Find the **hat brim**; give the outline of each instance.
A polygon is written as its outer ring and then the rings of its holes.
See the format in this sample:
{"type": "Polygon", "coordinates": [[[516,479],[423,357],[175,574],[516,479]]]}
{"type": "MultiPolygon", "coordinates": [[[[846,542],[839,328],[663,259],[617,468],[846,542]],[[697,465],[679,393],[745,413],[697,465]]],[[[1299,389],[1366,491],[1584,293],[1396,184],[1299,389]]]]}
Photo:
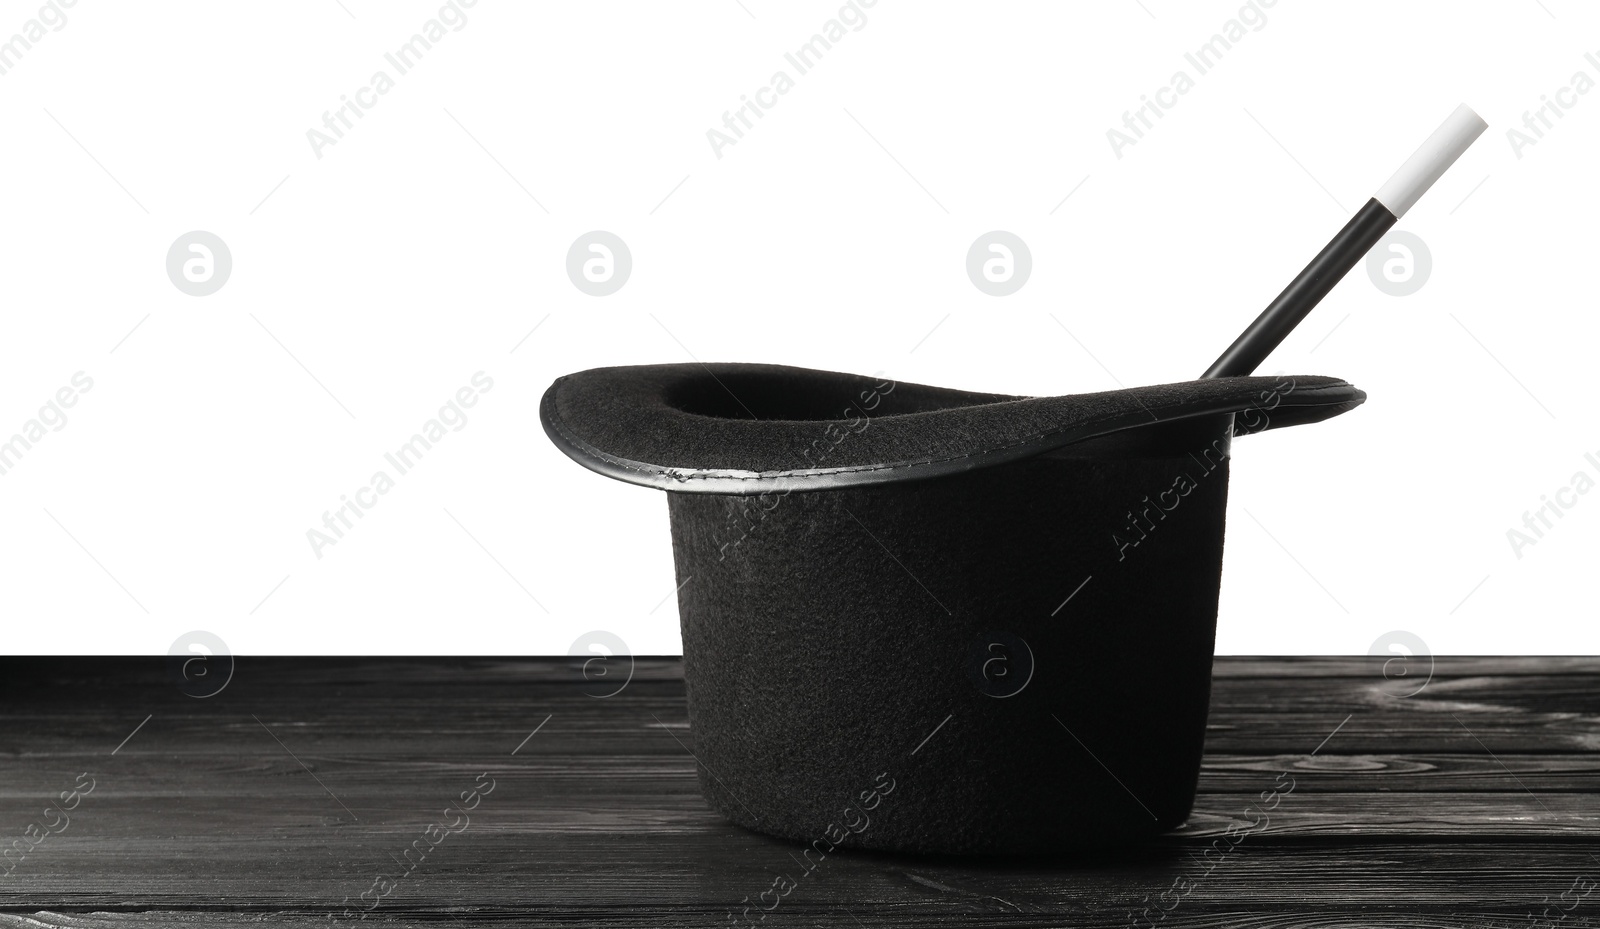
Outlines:
{"type": "Polygon", "coordinates": [[[1235,435],[1325,420],[1359,406],[1367,395],[1343,380],[1318,375],[1214,378],[1066,396],[1022,397],[895,382],[881,378],[784,366],[752,364],[676,364],[597,368],[558,378],[541,399],[541,421],[558,448],[585,467],[621,481],[678,492],[736,494],[823,490],[933,478],[1020,460],[1093,440],[1223,414],[1235,414],[1235,435]]]}

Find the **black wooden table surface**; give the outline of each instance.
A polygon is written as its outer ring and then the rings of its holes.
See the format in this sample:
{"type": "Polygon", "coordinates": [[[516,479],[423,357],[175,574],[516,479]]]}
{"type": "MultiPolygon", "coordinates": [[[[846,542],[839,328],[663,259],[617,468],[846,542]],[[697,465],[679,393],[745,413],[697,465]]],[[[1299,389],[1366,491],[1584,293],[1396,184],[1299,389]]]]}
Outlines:
{"type": "MultiPolygon", "coordinates": [[[[797,847],[725,824],[700,801],[677,659],[639,659],[627,687],[603,699],[567,659],[240,659],[223,691],[203,699],[181,693],[160,659],[14,659],[0,669],[0,926],[232,926],[269,921],[297,927],[375,920],[400,924],[724,927],[779,876],[800,876],[797,847]]],[[[756,922],[763,926],[1582,926],[1600,923],[1600,659],[1463,658],[1413,662],[1406,677],[1384,677],[1377,659],[1218,659],[1200,796],[1189,825],[1151,846],[1040,860],[935,859],[843,852],[832,855],[756,922]]]]}

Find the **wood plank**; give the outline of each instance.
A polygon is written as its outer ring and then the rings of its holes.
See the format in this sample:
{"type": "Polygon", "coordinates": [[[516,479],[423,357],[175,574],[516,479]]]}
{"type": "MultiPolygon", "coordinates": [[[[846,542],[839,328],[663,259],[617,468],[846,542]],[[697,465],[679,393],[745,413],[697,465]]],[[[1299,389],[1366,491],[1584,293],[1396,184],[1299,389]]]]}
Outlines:
{"type": "Polygon", "coordinates": [[[1204,760],[1200,783],[1201,794],[1256,793],[1270,789],[1280,772],[1290,772],[1300,793],[1345,792],[1444,793],[1465,791],[1479,793],[1545,791],[1600,793],[1600,754],[1496,753],[1343,754],[1325,750],[1319,754],[1249,755],[1208,752],[1204,760]]]}
{"type": "MultiPolygon", "coordinates": [[[[1382,677],[1384,663],[1389,659],[1379,656],[1223,656],[1215,659],[1213,673],[1215,678],[1324,677],[1372,678],[1382,677]]],[[[1435,656],[1435,675],[1450,677],[1490,675],[1548,677],[1554,675],[1581,674],[1600,674],[1600,656],[1435,656]]],[[[1426,668],[1426,658],[1417,663],[1426,668]]]]}
{"type": "MultiPolygon", "coordinates": [[[[405,922],[469,917],[474,924],[518,920],[537,925],[720,925],[781,874],[795,878],[795,890],[781,901],[775,925],[815,925],[826,915],[848,910],[870,925],[980,924],[1026,926],[1130,923],[1128,913],[1179,896],[1175,917],[1187,926],[1225,914],[1273,915],[1285,924],[1313,924],[1330,912],[1444,915],[1494,914],[1509,924],[1561,896],[1582,897],[1575,917],[1592,921],[1600,907],[1599,895],[1574,889],[1591,886],[1598,869],[1591,846],[1534,841],[1509,847],[1501,843],[1375,843],[1356,840],[1290,843],[1252,837],[1212,864],[1191,848],[1163,846],[1133,852],[1106,850],[1081,858],[982,863],[840,854],[807,878],[785,849],[728,837],[699,836],[680,843],[578,836],[531,847],[521,836],[481,837],[482,851],[402,882],[371,914],[405,922]]],[[[133,894],[110,894],[64,880],[49,903],[22,897],[7,902],[6,911],[18,915],[65,911],[137,914],[141,911],[304,915],[344,921],[340,902],[353,885],[366,889],[376,869],[325,862],[290,894],[274,874],[240,887],[209,887],[205,872],[259,861],[259,851],[241,845],[178,873],[144,864],[135,875],[151,889],[133,894]]],[[[130,846],[130,859],[151,851],[163,859],[163,842],[130,846]]]]}
{"type": "MultiPolygon", "coordinates": [[[[586,696],[575,662],[494,659],[242,660],[224,693],[199,701],[178,693],[161,662],[114,659],[0,660],[0,845],[18,836],[49,798],[87,770],[97,781],[65,831],[48,839],[0,881],[0,925],[96,927],[274,922],[321,926],[387,873],[443,805],[484,771],[496,782],[466,831],[442,844],[373,914],[411,924],[728,926],[728,911],[797,866],[794,846],[727,825],[700,800],[677,660],[639,660],[628,688],[607,700],[586,696]]],[[[1129,914],[1183,878],[1195,884],[1161,926],[1524,925],[1540,902],[1600,876],[1600,757],[1600,659],[1553,661],[1544,674],[1533,659],[1440,659],[1429,685],[1413,697],[1395,697],[1365,659],[1219,659],[1200,795],[1190,824],[1153,845],[1049,859],[972,860],[838,853],[800,884],[763,925],[982,926],[1130,925],[1129,914]],[[1250,805],[1284,771],[1296,784],[1259,829],[1250,805]]],[[[1563,925],[1600,916],[1600,894],[1591,894],[1563,925]]]]}

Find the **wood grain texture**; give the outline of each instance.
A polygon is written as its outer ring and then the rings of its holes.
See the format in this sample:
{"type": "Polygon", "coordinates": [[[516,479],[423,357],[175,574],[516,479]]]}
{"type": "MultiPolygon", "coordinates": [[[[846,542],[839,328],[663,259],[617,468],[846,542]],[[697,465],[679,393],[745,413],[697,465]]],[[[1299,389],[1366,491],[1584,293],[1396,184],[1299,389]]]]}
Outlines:
{"type": "Polygon", "coordinates": [[[396,924],[719,927],[782,873],[799,884],[760,926],[1515,926],[1600,924],[1600,659],[1439,659],[1421,691],[1406,697],[1375,659],[1218,659],[1201,792],[1189,824],[1150,846],[1047,859],[976,860],[837,853],[806,877],[792,845],[727,825],[700,801],[677,659],[641,659],[623,692],[599,699],[568,659],[239,659],[227,689],[205,700],[180,694],[164,661],[125,659],[11,659],[0,661],[0,849],[31,834],[48,834],[0,878],[0,927],[307,926],[356,921],[375,877],[403,875],[406,849],[484,774],[494,780],[465,825],[442,841],[367,916],[396,924]],[[43,818],[46,804],[86,773],[95,781],[65,824],[43,818]],[[1295,783],[1262,823],[1256,798],[1287,776],[1295,783]]]}

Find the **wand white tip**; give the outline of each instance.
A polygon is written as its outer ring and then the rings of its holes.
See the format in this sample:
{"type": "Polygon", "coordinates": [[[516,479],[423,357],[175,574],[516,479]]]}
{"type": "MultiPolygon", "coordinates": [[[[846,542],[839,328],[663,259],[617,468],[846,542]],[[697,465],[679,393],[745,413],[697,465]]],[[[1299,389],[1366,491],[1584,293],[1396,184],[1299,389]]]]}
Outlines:
{"type": "Polygon", "coordinates": [[[1398,219],[1403,216],[1411,207],[1478,137],[1487,127],[1487,123],[1463,102],[1373,196],[1398,219]]]}

